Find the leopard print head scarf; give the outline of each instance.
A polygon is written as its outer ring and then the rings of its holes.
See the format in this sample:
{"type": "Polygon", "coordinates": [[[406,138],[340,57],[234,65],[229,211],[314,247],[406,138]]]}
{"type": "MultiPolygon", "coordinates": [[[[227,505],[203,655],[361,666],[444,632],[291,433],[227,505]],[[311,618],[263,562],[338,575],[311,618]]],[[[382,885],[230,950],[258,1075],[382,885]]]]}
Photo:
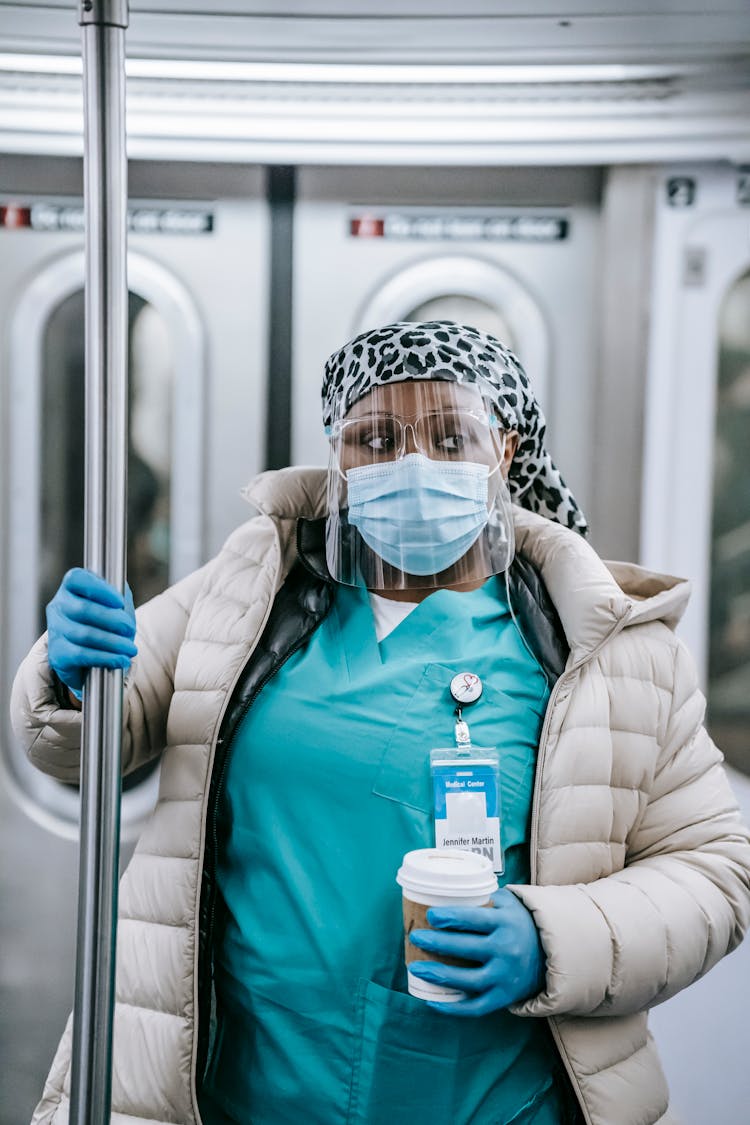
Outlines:
{"type": "Polygon", "coordinates": [[[587,536],[588,522],[544,446],[546,422],[524,370],[516,356],[496,338],[475,328],[446,321],[424,322],[400,322],[361,334],[330,356],[326,363],[322,392],[324,424],[330,428],[334,417],[341,417],[375,386],[396,382],[427,379],[476,384],[486,398],[490,399],[504,427],[519,433],[519,442],[510,467],[508,483],[512,501],[587,536]]]}

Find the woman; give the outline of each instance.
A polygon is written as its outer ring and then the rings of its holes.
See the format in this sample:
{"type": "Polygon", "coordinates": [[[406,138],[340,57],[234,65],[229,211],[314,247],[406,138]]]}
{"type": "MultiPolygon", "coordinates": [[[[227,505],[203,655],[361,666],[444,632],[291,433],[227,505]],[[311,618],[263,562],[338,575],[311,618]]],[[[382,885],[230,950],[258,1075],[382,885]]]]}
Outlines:
{"type": "MultiPolygon", "coordinates": [[[[125,693],[124,768],[128,772],[163,751],[160,799],[121,883],[112,1121],[191,1122],[454,1125],[669,1122],[668,1093],[647,1025],[647,1009],[691,983],[738,943],[748,923],[750,848],[716,750],[702,726],[703,706],[691,660],[673,632],[688,599],[688,583],[625,564],[604,565],[585,541],[586,520],[544,448],[544,420],[517,358],[495,339],[468,326],[431,322],[393,325],[358,337],[328,359],[322,400],[331,449],[329,470],[291,469],[262,474],[245,493],[260,514],[234,532],[216,559],[137,611],[86,571],[70,571],[48,609],[48,629],[19,670],[13,694],[14,723],[34,763],[63,781],[77,778],[81,689],[89,666],[130,667],[125,693]],[[413,975],[466,992],[458,1003],[428,1004],[407,994],[396,870],[404,852],[434,843],[430,750],[452,743],[457,707],[450,681],[466,671],[480,679],[483,694],[461,713],[477,746],[496,747],[500,762],[500,891],[486,910],[433,910],[411,940],[423,953],[413,975]],[[463,955],[473,966],[447,966],[431,956],[463,955]]],[[[67,1028],[34,1122],[66,1120],[70,1032],[67,1028]]]]}

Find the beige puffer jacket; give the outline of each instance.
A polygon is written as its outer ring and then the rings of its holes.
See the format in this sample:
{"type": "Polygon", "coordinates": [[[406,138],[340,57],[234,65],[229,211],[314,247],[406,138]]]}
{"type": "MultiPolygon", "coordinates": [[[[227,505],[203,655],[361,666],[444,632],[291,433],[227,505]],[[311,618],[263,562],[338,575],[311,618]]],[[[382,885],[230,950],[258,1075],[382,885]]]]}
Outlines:
{"type": "MultiPolygon", "coordinates": [[[[532,884],[512,888],[533,912],[548,959],[546,991],[516,1010],[522,1015],[547,1017],[589,1125],[643,1125],[672,1122],[663,1072],[647,1028],[647,1008],[686,987],[739,943],[750,917],[750,843],[721,766],[721,756],[702,727],[704,708],[691,659],[673,631],[689,597],[688,583],[622,563],[605,565],[579,536],[537,515],[515,508],[517,549],[538,567],[561,619],[571,649],[567,667],[552,692],[541,737],[531,828],[532,884]]],[[[325,473],[292,468],[259,476],[246,494],[261,513],[233,533],[215,560],[138,610],[138,650],[126,690],[123,756],[128,770],[163,751],[159,801],[120,884],[112,1121],[116,1125],[192,1125],[199,1120],[196,1102],[197,914],[208,789],[215,739],[228,697],[265,624],[274,597],[294,561],[296,518],[324,515],[325,473]]],[[[35,765],[63,781],[77,778],[80,715],[55,703],[42,637],[18,671],[12,697],[13,724],[35,765]]],[[[61,1125],[68,1120],[70,1024],[55,1058],[34,1122],[61,1125]]]]}

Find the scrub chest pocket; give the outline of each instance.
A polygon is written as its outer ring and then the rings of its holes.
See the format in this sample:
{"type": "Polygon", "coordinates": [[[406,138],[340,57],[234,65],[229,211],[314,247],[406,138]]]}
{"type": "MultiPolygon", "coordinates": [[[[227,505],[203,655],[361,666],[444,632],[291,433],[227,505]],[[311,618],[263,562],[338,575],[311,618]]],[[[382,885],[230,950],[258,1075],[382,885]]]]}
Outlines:
{"type": "MultiPolygon", "coordinates": [[[[536,741],[542,720],[546,692],[534,689],[532,697],[521,701],[511,693],[498,689],[484,680],[481,699],[463,714],[470,724],[473,747],[481,757],[479,746],[494,747],[500,755],[500,810],[502,851],[505,858],[505,872],[500,882],[525,882],[528,877],[528,860],[524,850],[528,841],[528,827],[536,762],[536,741]]],[[[426,842],[414,846],[432,846],[434,842],[434,802],[429,760],[430,748],[451,745],[455,704],[450,698],[449,683],[456,669],[448,664],[426,665],[410,700],[388,740],[374,779],[372,794],[406,806],[425,816],[426,842]]]]}

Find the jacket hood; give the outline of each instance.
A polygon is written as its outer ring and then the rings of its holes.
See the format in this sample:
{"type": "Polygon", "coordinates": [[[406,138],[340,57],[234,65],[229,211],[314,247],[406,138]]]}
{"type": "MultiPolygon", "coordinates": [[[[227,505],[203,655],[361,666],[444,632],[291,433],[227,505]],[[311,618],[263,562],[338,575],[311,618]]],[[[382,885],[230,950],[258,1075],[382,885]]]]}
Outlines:
{"type": "MultiPolygon", "coordinates": [[[[595,650],[617,626],[660,621],[673,630],[685,611],[691,592],[690,583],[685,579],[648,570],[633,563],[602,560],[590,544],[577,533],[517,505],[512,505],[517,549],[537,567],[557,610],[571,650],[571,660],[576,662],[595,650]]],[[[326,515],[326,492],[327,470],[315,467],[290,467],[265,472],[255,477],[242,492],[245,499],[262,513],[276,520],[317,519],[326,515]]]]}
{"type": "Polygon", "coordinates": [[[538,568],[559,615],[569,643],[573,661],[577,661],[598,647],[620,622],[628,626],[659,620],[673,631],[681,618],[689,601],[691,586],[686,579],[648,570],[634,563],[602,560],[591,545],[578,534],[552,521],[514,505],[513,510],[517,549],[538,568]]]}

